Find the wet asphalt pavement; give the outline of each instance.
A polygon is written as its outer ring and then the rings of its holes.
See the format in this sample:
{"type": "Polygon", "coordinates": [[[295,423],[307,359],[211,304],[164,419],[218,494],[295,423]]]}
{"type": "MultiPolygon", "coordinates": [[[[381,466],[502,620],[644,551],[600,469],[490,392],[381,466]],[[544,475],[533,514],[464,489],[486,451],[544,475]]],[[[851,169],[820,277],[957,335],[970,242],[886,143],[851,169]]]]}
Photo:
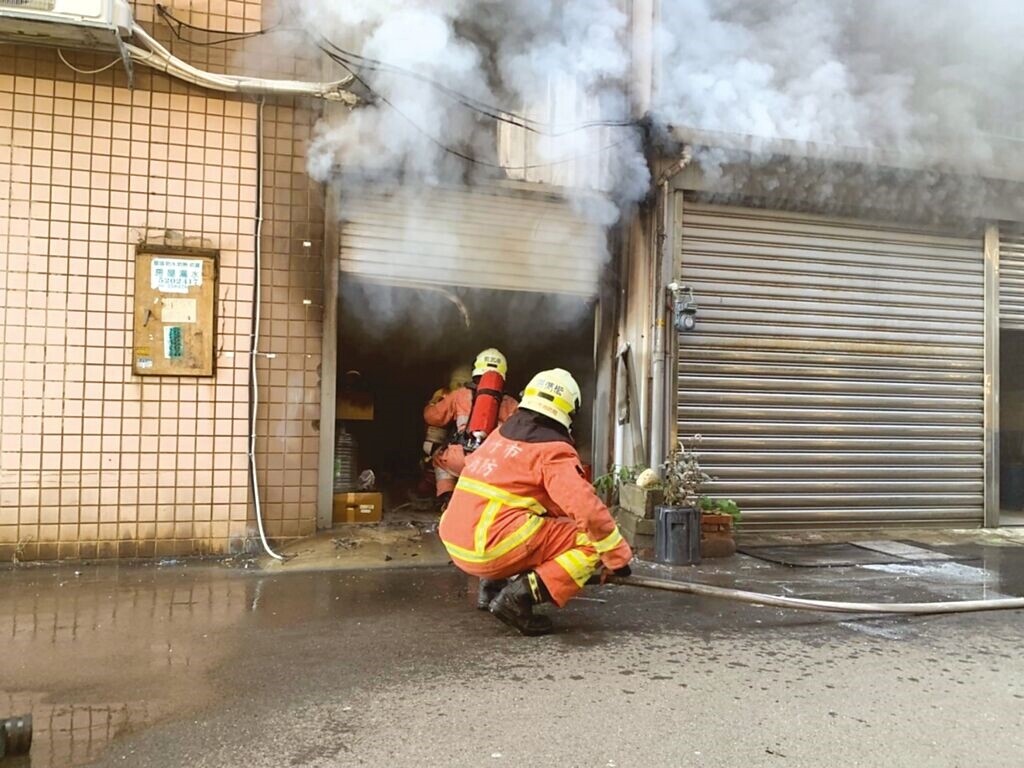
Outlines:
{"type": "MultiPolygon", "coordinates": [[[[103,766],[601,766],[611,768],[638,766],[1020,766],[1024,760],[1024,612],[905,618],[856,617],[782,611],[622,587],[598,587],[555,617],[559,633],[539,640],[516,637],[490,616],[473,610],[469,581],[451,568],[268,575],[216,565],[31,568],[0,572],[0,716],[31,710],[36,718],[33,757],[10,765],[47,768],[91,764],[103,766]]],[[[704,571],[701,578],[811,596],[893,600],[1024,593],[1024,549],[1005,549],[964,565],[942,564],[921,569],[782,569],[754,563],[739,575],[704,571]]]]}

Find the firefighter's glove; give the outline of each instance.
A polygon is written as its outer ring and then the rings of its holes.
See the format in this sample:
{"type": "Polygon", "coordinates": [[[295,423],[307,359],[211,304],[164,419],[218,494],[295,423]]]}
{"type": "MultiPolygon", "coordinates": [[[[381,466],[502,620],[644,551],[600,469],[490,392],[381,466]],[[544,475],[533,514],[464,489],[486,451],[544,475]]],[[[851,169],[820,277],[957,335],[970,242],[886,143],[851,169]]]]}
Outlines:
{"type": "Polygon", "coordinates": [[[631,569],[628,564],[617,569],[613,570],[606,567],[602,567],[599,572],[595,573],[586,583],[589,585],[606,584],[612,577],[627,577],[631,575],[631,569]]]}

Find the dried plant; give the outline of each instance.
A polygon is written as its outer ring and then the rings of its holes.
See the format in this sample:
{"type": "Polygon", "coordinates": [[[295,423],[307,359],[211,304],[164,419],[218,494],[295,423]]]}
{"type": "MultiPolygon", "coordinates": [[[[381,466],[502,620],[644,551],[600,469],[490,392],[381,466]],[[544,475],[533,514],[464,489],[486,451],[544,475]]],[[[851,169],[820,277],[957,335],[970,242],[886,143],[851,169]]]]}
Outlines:
{"type": "Polygon", "coordinates": [[[695,435],[688,446],[682,440],[669,455],[664,465],[664,475],[663,484],[665,503],[671,506],[696,506],[704,485],[713,479],[701,467],[695,447],[701,440],[701,435],[695,435]]]}

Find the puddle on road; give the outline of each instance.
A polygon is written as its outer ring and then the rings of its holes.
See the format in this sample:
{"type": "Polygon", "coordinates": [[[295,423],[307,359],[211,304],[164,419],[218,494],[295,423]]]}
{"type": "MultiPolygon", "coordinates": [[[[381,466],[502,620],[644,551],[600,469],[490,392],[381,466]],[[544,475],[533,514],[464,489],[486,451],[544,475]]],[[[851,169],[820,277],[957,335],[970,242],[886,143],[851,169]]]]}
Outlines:
{"type": "Polygon", "coordinates": [[[228,576],[200,577],[185,569],[176,573],[84,568],[70,573],[64,570],[1,574],[8,583],[0,596],[0,668],[0,717],[33,714],[33,743],[29,760],[3,761],[3,767],[62,768],[87,764],[99,758],[118,736],[152,725],[165,717],[203,707],[215,698],[206,674],[238,647],[231,635],[232,626],[252,610],[253,580],[228,576]]]}
{"type": "Polygon", "coordinates": [[[115,738],[126,734],[155,720],[156,716],[152,705],[145,702],[106,704],[71,704],[57,705],[48,703],[44,694],[13,694],[0,691],[0,712],[2,716],[33,713],[33,739],[30,755],[20,758],[11,758],[3,762],[4,768],[62,768],[85,765],[97,759],[115,738]]]}

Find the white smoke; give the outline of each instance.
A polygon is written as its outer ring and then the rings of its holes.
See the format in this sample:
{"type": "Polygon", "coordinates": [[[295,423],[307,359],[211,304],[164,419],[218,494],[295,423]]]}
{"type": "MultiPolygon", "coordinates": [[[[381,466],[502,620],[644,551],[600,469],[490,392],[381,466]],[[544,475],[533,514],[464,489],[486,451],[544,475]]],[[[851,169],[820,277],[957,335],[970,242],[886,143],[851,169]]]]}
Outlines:
{"type": "MultiPolygon", "coordinates": [[[[508,176],[588,191],[572,197],[575,207],[593,222],[608,226],[649,193],[651,180],[640,127],[580,127],[584,122],[613,123],[637,117],[633,107],[631,1],[616,0],[304,0],[298,9],[307,31],[356,55],[387,63],[382,69],[363,58],[351,64],[377,100],[320,124],[310,150],[307,167],[315,178],[326,181],[340,168],[370,173],[365,181],[377,190],[389,183],[405,187],[485,183],[508,176]],[[500,147],[495,120],[464,100],[532,118],[539,133],[502,126],[500,147]]],[[[719,133],[955,160],[959,170],[999,165],[1024,136],[1024,109],[1017,95],[1019,73],[1024,70],[1024,4],[1018,0],[783,0],[662,0],[652,41],[657,70],[650,119],[655,132],[672,125],[719,133]]],[[[825,198],[850,182],[850,169],[825,173],[802,166],[759,181],[765,194],[797,183],[825,198]]],[[[735,156],[705,150],[697,157],[710,172],[734,161],[735,156]]],[[[929,193],[942,204],[958,192],[954,186],[929,193]]]]}
{"type": "Polygon", "coordinates": [[[573,198],[578,210],[597,224],[610,225],[618,218],[619,206],[632,204],[647,192],[649,178],[637,127],[580,127],[583,122],[629,121],[628,78],[631,65],[628,44],[629,19],[615,0],[382,0],[345,3],[318,0],[302,4],[308,27],[353,54],[386,62],[389,68],[352,65],[379,100],[320,126],[309,155],[309,171],[317,179],[326,179],[336,168],[376,169],[398,182],[425,184],[476,183],[504,177],[558,179],[572,171],[569,186],[588,188],[590,193],[573,198]],[[508,129],[531,149],[519,161],[532,168],[502,168],[495,121],[463,101],[534,119],[536,132],[508,129]],[[427,80],[443,84],[444,90],[432,86],[427,80]]]}
{"type": "Polygon", "coordinates": [[[1018,140],[1021,136],[1018,83],[1024,60],[1024,4],[1016,0],[986,0],[974,3],[951,0],[787,0],[771,3],[754,0],[666,0],[660,37],[662,66],[654,112],[660,121],[704,130],[908,153],[957,153],[969,161],[991,162],[1002,123],[1017,123],[1018,140]]]}

